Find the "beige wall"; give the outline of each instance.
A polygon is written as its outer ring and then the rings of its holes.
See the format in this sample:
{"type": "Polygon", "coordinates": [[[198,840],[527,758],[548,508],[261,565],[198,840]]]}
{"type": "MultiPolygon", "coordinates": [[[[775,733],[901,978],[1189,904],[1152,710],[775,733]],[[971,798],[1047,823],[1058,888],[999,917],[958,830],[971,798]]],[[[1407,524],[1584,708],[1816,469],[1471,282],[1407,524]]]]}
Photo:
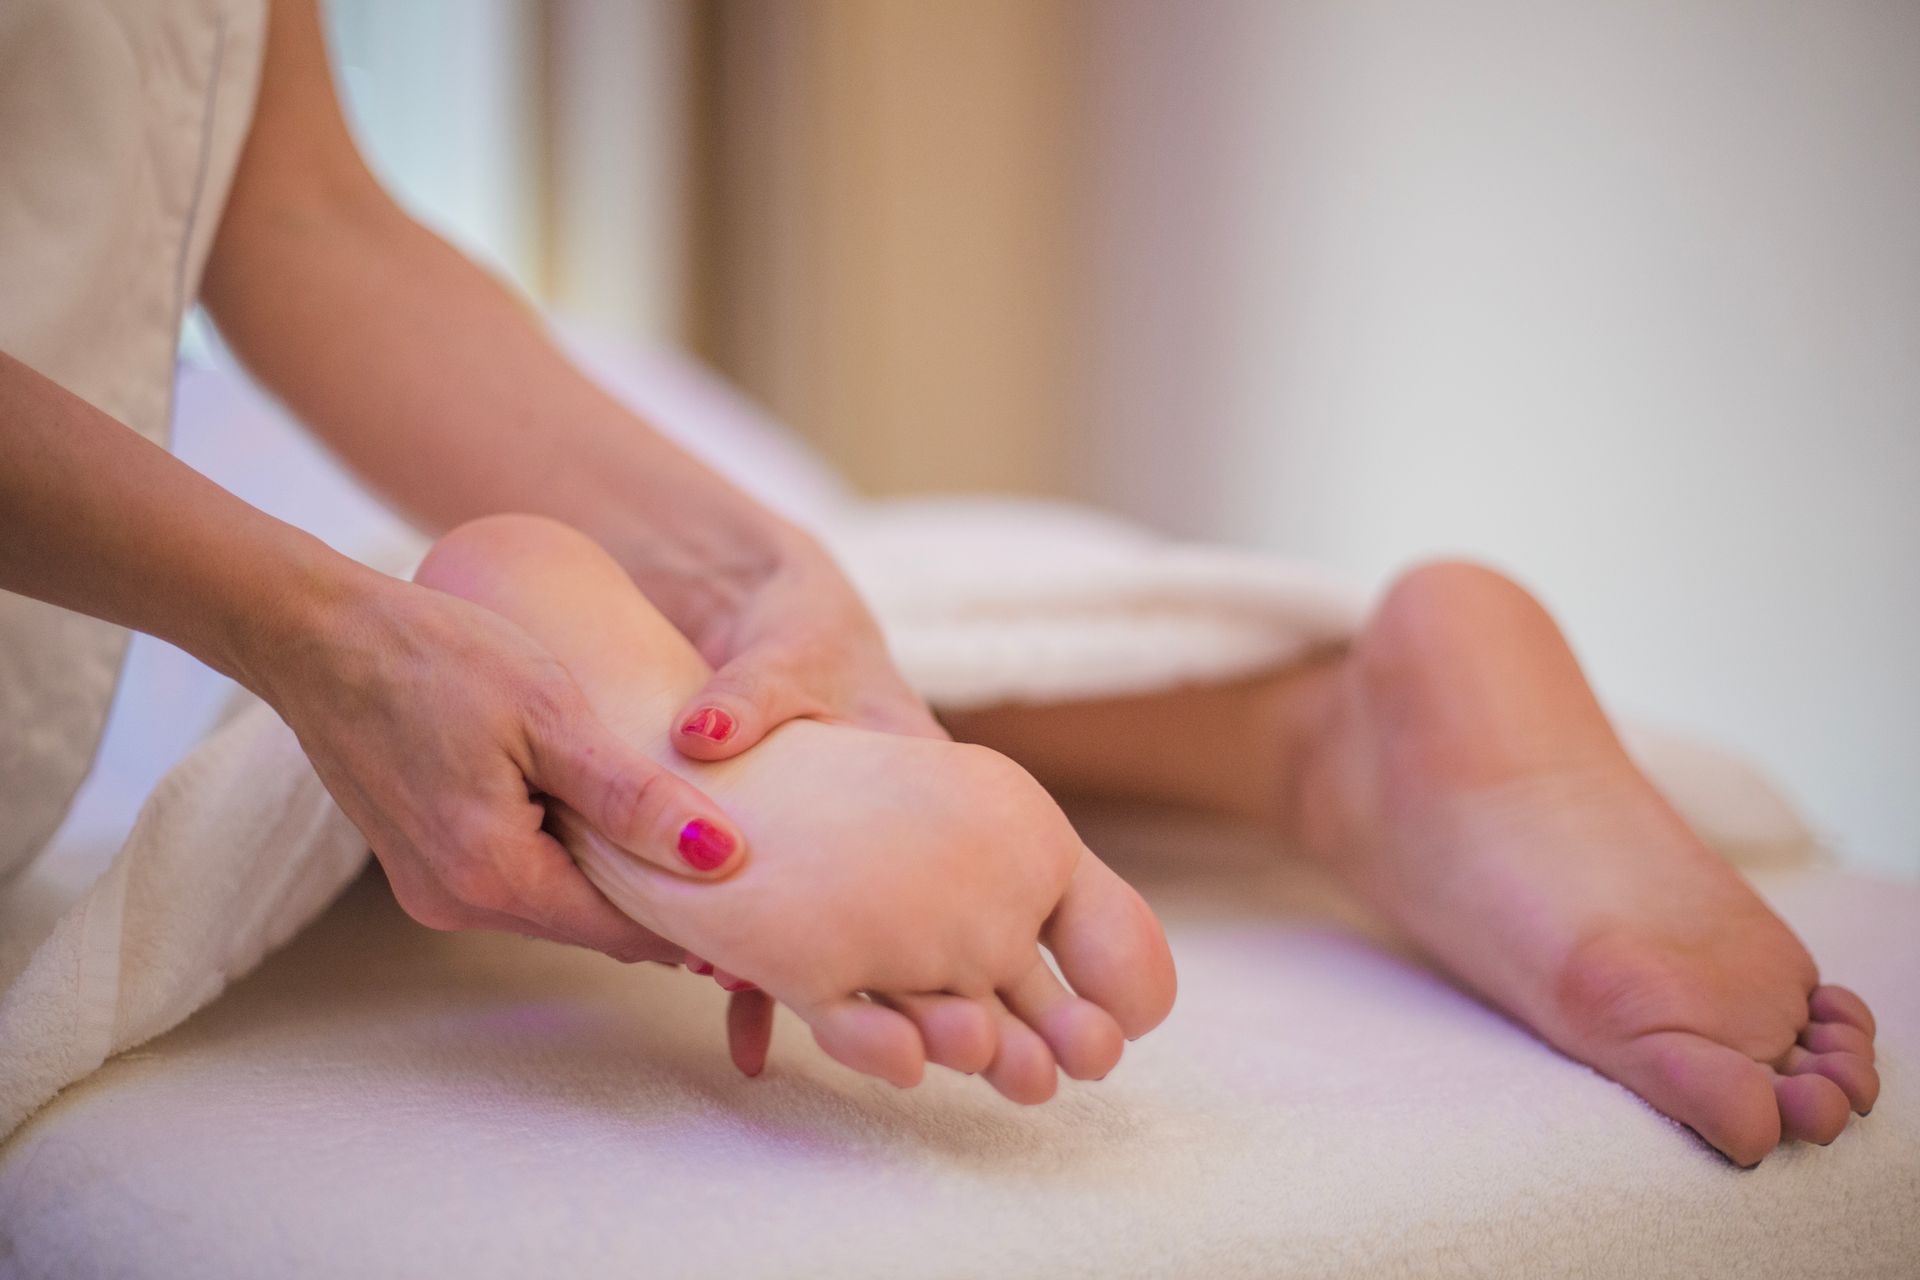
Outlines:
{"type": "Polygon", "coordinates": [[[385,6],[338,0],[344,18],[435,29],[411,49],[357,27],[369,92],[390,172],[487,247],[526,252],[525,192],[549,174],[548,241],[530,276],[573,303],[595,298],[641,332],[683,332],[877,493],[967,487],[1075,493],[1179,531],[1301,553],[1376,579],[1420,555],[1466,551],[1520,571],[1567,620],[1604,693],[1618,706],[1738,745],[1780,775],[1850,862],[1920,876],[1920,572],[1920,146],[1920,7],[1853,0],[1631,0],[1592,6],[1468,0],[1437,7],[1362,0],[663,0],[630,9],[586,0],[513,0],[385,6]],[[530,119],[571,120],[540,149],[498,104],[531,93],[530,119]],[[532,90],[513,50],[552,62],[532,90]]]}
{"type": "Polygon", "coordinates": [[[700,9],[706,86],[700,105],[707,170],[696,217],[700,238],[699,332],[703,351],[874,492],[985,488],[1056,492],[1069,484],[1066,441],[1074,415],[1074,238],[1068,210],[1077,190],[1077,48],[1073,7],[1057,0],[816,0],[732,0],[700,9]]]}
{"type": "Polygon", "coordinates": [[[1097,6],[1099,372],[1100,498],[1177,528],[1308,555],[1374,579],[1419,556],[1463,551],[1513,567],[1557,609],[1613,705],[1733,744],[1771,768],[1850,863],[1912,878],[1920,869],[1920,233],[1920,6],[1839,0],[1647,0],[1565,5],[1489,0],[1420,5],[1383,0],[1121,0],[1097,6]]]}

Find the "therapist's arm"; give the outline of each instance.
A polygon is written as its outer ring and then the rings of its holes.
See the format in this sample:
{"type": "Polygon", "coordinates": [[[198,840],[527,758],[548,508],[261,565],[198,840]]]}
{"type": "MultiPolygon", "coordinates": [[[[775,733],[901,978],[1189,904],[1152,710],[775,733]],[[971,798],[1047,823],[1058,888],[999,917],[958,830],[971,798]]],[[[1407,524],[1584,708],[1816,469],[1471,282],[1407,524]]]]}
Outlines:
{"type": "Polygon", "coordinates": [[[204,298],[227,341],[255,374],[372,486],[430,530],[497,511],[540,513],[574,525],[606,547],[719,671],[678,720],[675,745],[688,755],[715,760],[745,749],[780,721],[799,715],[827,716],[900,732],[940,732],[892,667],[876,626],[843,576],[815,543],[670,443],[575,370],[551,345],[536,318],[498,283],[405,215],[371,176],[357,153],[335,101],[322,33],[312,0],[276,0],[256,116],[205,279],[204,298]]]}
{"type": "Polygon", "coordinates": [[[683,874],[696,875],[674,849],[677,825],[696,815],[725,824],[709,800],[608,731],[560,665],[516,626],[463,600],[375,573],[244,502],[23,363],[0,352],[0,588],[166,638],[261,695],[289,722],[329,790],[379,854],[403,906],[430,926],[506,929],[584,945],[627,959],[679,959],[679,950],[623,916],[597,892],[542,826],[535,792],[561,798],[625,847],[683,874]]]}

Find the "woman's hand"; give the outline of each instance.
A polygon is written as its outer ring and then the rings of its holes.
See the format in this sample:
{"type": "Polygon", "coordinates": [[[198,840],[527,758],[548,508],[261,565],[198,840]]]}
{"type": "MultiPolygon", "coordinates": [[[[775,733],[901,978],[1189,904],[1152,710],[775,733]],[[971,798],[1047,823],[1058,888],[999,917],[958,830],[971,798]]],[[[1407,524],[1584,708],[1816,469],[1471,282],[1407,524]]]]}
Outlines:
{"type": "Polygon", "coordinates": [[[255,685],[290,724],[331,794],[368,840],[407,914],[434,929],[501,929],[589,947],[622,960],[682,960],[680,948],[628,919],[595,890],[544,826],[543,796],[559,800],[627,851],[678,874],[701,879],[724,878],[740,865],[743,851],[737,831],[707,797],[616,737],[598,719],[564,668],[522,631],[489,611],[424,587],[381,578],[363,583],[272,643],[255,685]]]}
{"type": "MultiPolygon", "coordinates": [[[[717,671],[676,718],[673,742],[682,755],[714,762],[741,754],[789,719],[811,718],[911,736],[944,738],[948,735],[894,667],[877,623],[837,565],[815,540],[791,530],[783,531],[772,567],[731,594],[731,603],[696,620],[673,618],[717,671]]],[[[643,590],[653,585],[636,573],[643,590]]]]}

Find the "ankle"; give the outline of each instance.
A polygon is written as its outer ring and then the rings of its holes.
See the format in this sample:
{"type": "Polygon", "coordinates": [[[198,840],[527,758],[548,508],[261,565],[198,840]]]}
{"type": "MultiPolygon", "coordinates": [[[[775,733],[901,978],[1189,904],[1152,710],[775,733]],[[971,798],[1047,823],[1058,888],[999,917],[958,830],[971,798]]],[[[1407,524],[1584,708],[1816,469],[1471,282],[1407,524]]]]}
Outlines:
{"type": "Polygon", "coordinates": [[[1352,843],[1352,799],[1363,780],[1357,776],[1366,761],[1355,745],[1362,728],[1355,713],[1354,654],[1350,648],[1325,653],[1264,688],[1261,712],[1269,740],[1277,744],[1277,784],[1267,792],[1264,816],[1292,849],[1323,861],[1352,843]]]}

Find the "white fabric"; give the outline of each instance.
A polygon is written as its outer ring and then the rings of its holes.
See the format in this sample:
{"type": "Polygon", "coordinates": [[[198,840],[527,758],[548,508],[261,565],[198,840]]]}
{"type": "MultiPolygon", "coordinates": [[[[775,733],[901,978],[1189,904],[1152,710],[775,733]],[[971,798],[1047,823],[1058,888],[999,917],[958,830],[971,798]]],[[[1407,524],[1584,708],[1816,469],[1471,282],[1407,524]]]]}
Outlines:
{"type": "Polygon", "coordinates": [[[1920,1076],[1920,894],[1824,870],[1764,874],[1759,883],[1837,979],[1856,985],[1880,1015],[1883,1103],[1826,1149],[1789,1146],[1751,1173],[1736,1170],[1622,1089],[1559,1056],[1412,963],[1376,948],[1329,891],[1259,849],[1150,814],[1085,822],[1090,842],[1140,884],[1168,924],[1183,983],[1175,1013],[1100,1085],[1068,1085],[1050,1105],[1022,1111],[976,1081],[938,1072],[907,1094],[824,1061],[799,1025],[782,1014],[771,1067],[759,1082],[736,1077],[722,1047],[721,994],[706,980],[507,937],[434,935],[401,918],[376,876],[357,885],[317,925],[186,1025],[76,1085],[0,1149],[0,1273],[11,1280],[457,1277],[1124,1277],[1433,1276],[1910,1277],[1920,1272],[1920,1076]]]}
{"type": "MultiPolygon", "coordinates": [[[[1170,543],[1117,521],[1059,505],[1000,501],[924,501],[873,506],[855,502],[811,457],[720,391],[697,367],[656,353],[639,366],[588,346],[588,361],[619,390],[644,389],[653,418],[698,447],[724,444],[714,459],[815,526],[851,571],[876,609],[906,676],[943,706],[1118,694],[1272,668],[1346,633],[1359,615],[1357,593],[1308,568],[1270,557],[1170,543]]],[[[154,791],[108,871],[95,880],[84,858],[39,868],[0,903],[0,1138],[71,1081],[183,1020],[313,918],[365,857],[352,827],[330,802],[287,729],[264,705],[243,697],[234,719],[193,751],[154,791]]],[[[1726,756],[1680,739],[1643,737],[1650,764],[1701,834],[1731,855],[1753,854],[1769,864],[1805,862],[1813,853],[1812,837],[1760,777],[1726,756]]],[[[416,548],[394,547],[382,560],[402,565],[416,548]]]]}
{"type": "MultiPolygon", "coordinates": [[[[166,440],[174,351],[182,318],[192,302],[251,113],[264,33],[263,0],[9,0],[0,7],[0,348],[157,444],[166,440]]],[[[93,757],[128,640],[123,629],[0,590],[0,870],[2,879],[36,854],[59,822],[93,757]]]]}

